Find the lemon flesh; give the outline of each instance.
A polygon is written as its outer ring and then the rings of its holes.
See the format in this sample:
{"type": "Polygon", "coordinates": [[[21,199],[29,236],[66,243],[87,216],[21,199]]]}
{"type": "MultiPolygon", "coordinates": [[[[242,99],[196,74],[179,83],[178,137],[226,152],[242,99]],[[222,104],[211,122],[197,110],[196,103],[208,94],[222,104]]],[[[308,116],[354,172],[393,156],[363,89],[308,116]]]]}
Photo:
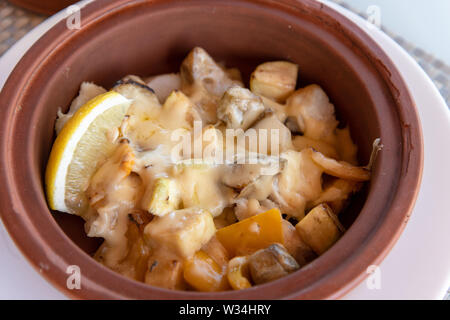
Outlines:
{"type": "Polygon", "coordinates": [[[91,100],[81,107],[66,123],[54,142],[47,165],[45,179],[48,202],[51,209],[74,214],[82,215],[87,206],[87,199],[84,192],[88,186],[90,178],[95,171],[99,162],[107,158],[113,150],[115,145],[108,137],[112,130],[120,126],[131,102],[119,93],[111,91],[100,95],[91,100]]]}

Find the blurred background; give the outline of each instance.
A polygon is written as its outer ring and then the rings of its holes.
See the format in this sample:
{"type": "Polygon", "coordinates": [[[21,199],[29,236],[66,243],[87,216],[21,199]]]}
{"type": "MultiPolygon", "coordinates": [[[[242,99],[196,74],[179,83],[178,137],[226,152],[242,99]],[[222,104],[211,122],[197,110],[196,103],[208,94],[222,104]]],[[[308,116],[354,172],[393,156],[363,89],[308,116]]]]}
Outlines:
{"type": "Polygon", "coordinates": [[[446,0],[394,0],[345,0],[344,2],[353,8],[362,12],[370,12],[370,6],[374,5],[379,7],[381,12],[381,24],[386,28],[430,53],[450,66],[450,1],[446,0]]]}
{"type": "MultiPolygon", "coordinates": [[[[450,0],[444,0],[349,0],[330,0],[362,16],[379,27],[405,49],[419,64],[432,79],[449,106],[450,104],[450,0]]],[[[70,0],[0,0],[0,56],[28,32],[50,15],[65,8],[76,1],[70,0]]]]}

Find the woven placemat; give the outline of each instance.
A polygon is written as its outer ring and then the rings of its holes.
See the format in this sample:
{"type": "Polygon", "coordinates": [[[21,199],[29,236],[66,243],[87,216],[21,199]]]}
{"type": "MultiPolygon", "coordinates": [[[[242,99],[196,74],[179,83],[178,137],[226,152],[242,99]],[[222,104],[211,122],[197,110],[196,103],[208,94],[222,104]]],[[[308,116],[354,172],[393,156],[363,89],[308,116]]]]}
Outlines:
{"type": "MultiPolygon", "coordinates": [[[[17,41],[37,25],[46,19],[46,16],[35,14],[17,7],[4,0],[0,0],[0,57],[17,41]]],[[[419,64],[432,79],[444,98],[448,106],[450,106],[450,66],[441,61],[425,51],[386,29],[382,25],[381,29],[392,38],[408,52],[419,64]]],[[[348,6],[345,1],[337,0],[331,0],[352,11],[365,19],[369,18],[366,14],[348,6]]],[[[446,299],[450,299],[450,289],[447,294],[446,299]]]]}

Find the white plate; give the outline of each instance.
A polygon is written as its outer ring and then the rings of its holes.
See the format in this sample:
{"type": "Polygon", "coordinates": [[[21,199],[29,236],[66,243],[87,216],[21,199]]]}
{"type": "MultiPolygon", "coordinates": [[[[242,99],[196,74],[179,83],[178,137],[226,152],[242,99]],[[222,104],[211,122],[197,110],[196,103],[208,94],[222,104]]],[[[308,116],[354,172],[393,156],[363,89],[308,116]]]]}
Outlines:
{"type": "MultiPolygon", "coordinates": [[[[412,58],[392,40],[379,30],[370,26],[361,18],[337,5],[323,1],[354,21],[370,34],[381,46],[392,59],[406,80],[418,109],[424,131],[425,147],[425,163],[422,187],[412,216],[405,230],[396,245],[380,266],[380,289],[369,289],[365,281],[343,298],[345,299],[442,299],[450,284],[450,228],[450,215],[447,208],[447,198],[450,194],[450,189],[447,184],[450,179],[450,150],[449,146],[450,128],[450,115],[447,106],[432,82],[412,58]]],[[[18,250],[0,222],[0,252],[2,252],[0,264],[0,299],[65,299],[65,296],[54,288],[32,268],[18,250]]],[[[0,89],[14,67],[26,51],[39,37],[60,20],[65,18],[65,12],[61,12],[42,23],[13,46],[0,60],[0,89]]]]}

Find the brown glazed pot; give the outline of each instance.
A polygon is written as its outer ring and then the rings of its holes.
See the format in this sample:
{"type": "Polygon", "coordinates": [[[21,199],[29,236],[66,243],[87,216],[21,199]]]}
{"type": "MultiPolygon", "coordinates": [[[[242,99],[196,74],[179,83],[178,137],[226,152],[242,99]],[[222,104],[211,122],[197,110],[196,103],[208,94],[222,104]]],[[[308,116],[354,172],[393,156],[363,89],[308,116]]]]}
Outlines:
{"type": "Polygon", "coordinates": [[[0,153],[1,159],[0,182],[2,188],[0,208],[1,216],[11,236],[32,265],[55,286],[69,296],[77,298],[204,299],[338,298],[364,279],[368,265],[380,263],[399,237],[411,213],[420,184],[423,162],[423,144],[417,112],[406,87],[396,68],[380,47],[353,23],[327,6],[315,1],[230,0],[226,1],[196,0],[155,1],[96,0],[81,11],[82,29],[68,31],[64,20],[49,30],[27,53],[13,71],[0,95],[0,153]],[[43,187],[43,174],[54,136],[54,122],[58,107],[67,108],[77,93],[80,83],[87,80],[108,87],[127,74],[150,75],[177,70],[183,58],[195,46],[202,46],[219,60],[240,68],[248,79],[249,72],[259,63],[275,59],[291,60],[300,65],[300,86],[315,82],[323,87],[336,107],[338,116],[350,125],[353,138],[358,143],[361,163],[368,162],[374,138],[380,137],[384,147],[377,157],[371,182],[342,219],[349,229],[331,249],[301,270],[279,280],[238,292],[202,293],[165,290],[129,280],[94,261],[89,255],[98,245],[98,240],[85,238],[80,218],[48,210],[43,187]],[[82,275],[81,290],[68,290],[66,268],[70,265],[79,265],[82,275]]]}
{"type": "Polygon", "coordinates": [[[51,15],[71,5],[72,4],[77,2],[77,0],[7,0],[15,5],[34,12],[47,15],[51,15]]]}

